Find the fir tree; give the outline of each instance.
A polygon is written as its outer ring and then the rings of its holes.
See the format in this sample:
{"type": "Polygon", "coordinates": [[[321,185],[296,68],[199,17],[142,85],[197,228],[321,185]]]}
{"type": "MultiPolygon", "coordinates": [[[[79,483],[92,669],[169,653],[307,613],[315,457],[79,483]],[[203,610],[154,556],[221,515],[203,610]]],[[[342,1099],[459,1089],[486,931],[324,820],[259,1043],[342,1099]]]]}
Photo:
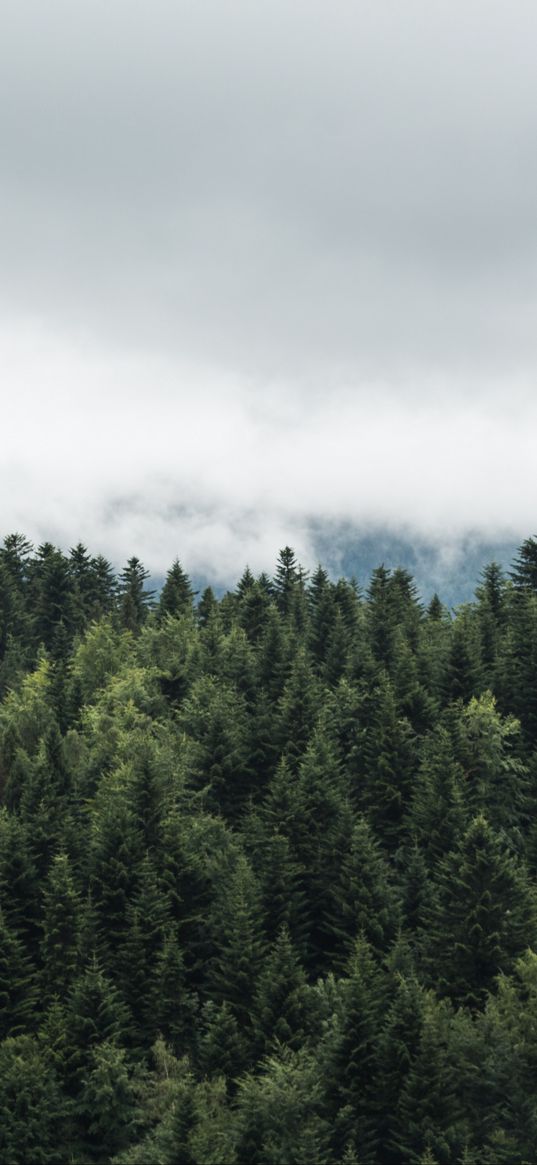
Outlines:
{"type": "Polygon", "coordinates": [[[272,949],[266,958],[258,980],[252,1008],[256,1033],[260,1041],[262,1054],[268,1054],[275,1044],[284,1044],[297,1049],[303,1043],[307,1019],[306,976],[294,949],[288,929],[284,925],[277,936],[272,949]]]}
{"type": "Polygon", "coordinates": [[[80,931],[82,919],[82,908],[80,896],[77,890],[67,854],[59,853],[53,860],[43,892],[43,936],[41,946],[41,958],[43,966],[43,993],[49,998],[55,995],[63,999],[76,974],[80,953],[80,931]]]}
{"type": "Polygon", "coordinates": [[[431,912],[429,955],[432,979],[455,1001],[473,1007],[482,1007],[486,992],[500,973],[510,971],[517,957],[537,939],[535,901],[523,867],[519,864],[494,832],[485,818],[479,815],[472,823],[453,851],[443,860],[438,875],[438,899],[431,912]]]}
{"type": "Polygon", "coordinates": [[[21,1034],[31,1030],[35,1023],[35,1007],[37,1000],[37,986],[35,970],[25,951],[23,943],[9,927],[0,910],[0,1039],[21,1034]]]}
{"type": "Polygon", "coordinates": [[[126,629],[134,633],[138,633],[147,617],[148,611],[151,606],[154,592],[145,589],[145,582],[149,576],[149,571],[145,569],[143,565],[137,557],[132,557],[128,561],[126,566],[120,574],[119,603],[119,610],[121,625],[126,629]]]}
{"type": "Polygon", "coordinates": [[[180,616],[191,612],[193,600],[197,592],[193,591],[189,577],[183,569],[177,558],[168,572],[160,595],[157,612],[158,621],[162,621],[166,615],[180,616]]]}

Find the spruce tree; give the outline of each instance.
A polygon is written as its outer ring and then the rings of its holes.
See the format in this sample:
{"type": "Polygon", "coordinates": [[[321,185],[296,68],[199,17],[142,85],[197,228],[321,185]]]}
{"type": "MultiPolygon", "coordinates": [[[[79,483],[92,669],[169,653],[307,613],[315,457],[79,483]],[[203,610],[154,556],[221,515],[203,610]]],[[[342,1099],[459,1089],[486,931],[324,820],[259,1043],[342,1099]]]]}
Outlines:
{"type": "Polygon", "coordinates": [[[353,828],[349,848],[343,855],[341,863],[330,886],[331,907],[327,913],[327,927],[337,940],[340,958],[346,961],[357,937],[362,933],[379,955],[386,952],[395,938],[400,922],[400,912],[398,899],[391,877],[389,868],[365,818],[360,815],[353,828]]]}
{"type": "Polygon", "coordinates": [[[354,1144],[360,1161],[367,1165],[372,1165],[376,1160],[378,1140],[378,1126],[376,1108],[376,1093],[381,1084],[376,1073],[376,1050],[379,1026],[385,1006],[385,985],[383,973],[379,968],[366,941],[359,939],[349,961],[348,978],[342,982],[342,1011],[333,1031],[329,1036],[326,1049],[320,1053],[330,1097],[334,1135],[334,1146],[340,1157],[349,1140],[354,1144]]]}
{"type": "Polygon", "coordinates": [[[262,1054],[268,1054],[275,1044],[284,1044],[297,1049],[303,1043],[307,1021],[307,1004],[306,977],[292,942],[288,929],[284,925],[278,934],[271,950],[265,960],[258,979],[252,1007],[254,1025],[262,1054]]]}
{"type": "Polygon", "coordinates": [[[121,624],[124,628],[134,633],[138,633],[146,619],[151,605],[154,592],[145,589],[145,582],[149,576],[149,571],[145,569],[143,565],[137,557],[131,557],[119,577],[120,582],[119,593],[119,612],[121,624]]]}
{"type": "Polygon", "coordinates": [[[431,980],[456,1002],[475,1008],[481,1007],[497,976],[511,970],[517,957],[537,940],[535,896],[524,868],[512,855],[481,814],[474,819],[454,850],[441,862],[438,874],[438,897],[431,909],[429,936],[429,960],[431,980]]]}
{"type": "Polygon", "coordinates": [[[67,1160],[67,1146],[70,1132],[69,1107],[67,1099],[62,1093],[59,1080],[46,1052],[35,1036],[25,1035],[3,1040],[0,1044],[0,1159],[8,1165],[54,1165],[67,1160]]]}
{"type": "Polygon", "coordinates": [[[234,871],[228,874],[225,887],[221,888],[215,903],[216,915],[213,921],[215,952],[208,969],[208,985],[215,1001],[229,1003],[242,1029],[250,1027],[253,994],[263,955],[264,941],[260,920],[259,888],[247,859],[241,855],[234,871]]]}
{"type": "MultiPolygon", "coordinates": [[[[376,1065],[379,1081],[377,1101],[379,1136],[379,1157],[384,1165],[399,1165],[401,1154],[399,1139],[401,1129],[406,1127],[406,1119],[401,1119],[400,1106],[402,1093],[420,1048],[426,998],[424,990],[412,973],[409,977],[401,975],[397,977],[396,990],[379,1032],[376,1055],[376,1065]]],[[[408,1103],[406,1094],[404,1104],[408,1103]]]]}
{"type": "Polygon", "coordinates": [[[460,1091],[461,1083],[452,1044],[452,1014],[446,1001],[438,1002],[431,993],[425,998],[419,1045],[411,1063],[401,1091],[397,1112],[396,1125],[391,1143],[391,1151],[399,1154],[399,1159],[414,1165],[422,1165],[428,1151],[439,1165],[451,1165],[460,1158],[468,1138],[468,1130],[460,1091]]]}
{"type": "Polygon", "coordinates": [[[10,928],[0,910],[0,1039],[25,1033],[35,1026],[35,1008],[37,1000],[37,983],[35,969],[26,953],[23,943],[10,928]]]}
{"type": "Polygon", "coordinates": [[[43,968],[43,991],[47,999],[56,996],[63,998],[72,982],[78,967],[80,955],[80,931],[82,920],[82,907],[80,895],[75,884],[67,853],[58,853],[53,860],[43,892],[43,936],[41,944],[41,957],[43,968]]]}
{"type": "Polygon", "coordinates": [[[192,602],[197,592],[193,591],[189,577],[183,569],[179,560],[177,558],[168,572],[160,594],[157,611],[157,617],[160,623],[168,615],[176,617],[192,612],[192,602]]]}

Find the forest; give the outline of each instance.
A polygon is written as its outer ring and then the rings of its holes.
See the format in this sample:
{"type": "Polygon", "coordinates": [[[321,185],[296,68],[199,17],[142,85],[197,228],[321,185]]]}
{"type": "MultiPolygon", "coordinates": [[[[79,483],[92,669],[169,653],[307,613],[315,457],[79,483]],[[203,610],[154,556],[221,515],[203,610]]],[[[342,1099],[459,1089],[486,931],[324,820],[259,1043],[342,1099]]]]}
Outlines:
{"type": "Polygon", "coordinates": [[[508,572],[493,562],[483,570],[472,601],[450,611],[436,595],[424,605],[407,570],[378,567],[364,584],[301,568],[289,546],[280,552],[272,577],[245,569],[235,588],[218,599],[209,587],[197,595],[179,559],[171,565],[159,595],[147,589],[149,573],[135,556],[120,573],[80,544],[68,553],[12,533],[0,547],[0,1160],[3,1165],[468,1165],[533,1165],[537,1151],[537,539],[525,540],[508,572]]]}

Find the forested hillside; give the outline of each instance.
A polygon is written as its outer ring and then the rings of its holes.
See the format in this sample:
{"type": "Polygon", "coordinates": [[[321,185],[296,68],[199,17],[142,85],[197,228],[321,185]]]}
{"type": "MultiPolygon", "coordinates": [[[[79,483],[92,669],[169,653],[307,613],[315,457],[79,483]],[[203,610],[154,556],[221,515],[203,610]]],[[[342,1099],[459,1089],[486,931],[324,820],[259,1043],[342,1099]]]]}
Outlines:
{"type": "Polygon", "coordinates": [[[158,599],[145,590],[147,573],[134,557],[119,576],[80,544],[67,556],[49,544],[34,549],[16,534],[0,549],[0,1159],[3,1164],[232,1165],[515,1165],[536,1160],[537,1124],[537,540],[525,541],[509,576],[493,563],[483,572],[473,601],[451,616],[438,597],[422,609],[407,571],[376,568],[364,593],[344,578],[334,584],[320,566],[308,579],[286,547],[271,578],[244,572],[234,591],[217,600],[209,588],[196,597],[180,562],[173,563],[158,599]]]}

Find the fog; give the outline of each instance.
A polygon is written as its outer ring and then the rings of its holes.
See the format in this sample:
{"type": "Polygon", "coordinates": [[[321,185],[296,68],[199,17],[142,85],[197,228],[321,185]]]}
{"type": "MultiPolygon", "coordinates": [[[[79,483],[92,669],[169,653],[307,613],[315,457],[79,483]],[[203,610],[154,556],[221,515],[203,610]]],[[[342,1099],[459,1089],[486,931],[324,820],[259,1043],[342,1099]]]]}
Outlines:
{"type": "Polygon", "coordinates": [[[178,553],[190,570],[227,583],[249,562],[253,569],[271,568],[279,545],[293,543],[306,565],[316,559],[315,526],[348,523],[362,532],[379,526],[449,547],[473,530],[488,541],[523,537],[535,527],[537,170],[537,85],[533,57],[535,10],[529,3],[333,3],[164,2],[135,6],[124,1],[9,2],[4,5],[0,66],[0,366],[2,409],[0,528],[67,545],[80,538],[118,563],[135,552],[158,574],[178,553]]]}

